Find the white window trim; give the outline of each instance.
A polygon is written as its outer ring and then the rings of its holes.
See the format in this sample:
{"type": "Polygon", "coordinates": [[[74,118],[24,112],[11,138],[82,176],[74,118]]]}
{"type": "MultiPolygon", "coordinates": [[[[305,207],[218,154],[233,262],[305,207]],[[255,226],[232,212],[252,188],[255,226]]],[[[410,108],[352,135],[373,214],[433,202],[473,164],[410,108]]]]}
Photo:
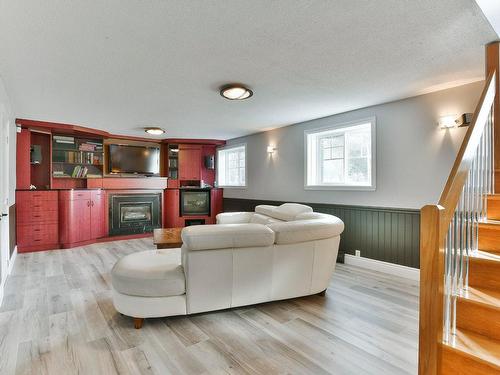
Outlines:
{"type": "Polygon", "coordinates": [[[376,157],[376,116],[365,118],[337,124],[327,125],[312,129],[304,130],[304,190],[337,190],[360,191],[376,191],[376,166],[377,162],[376,157]],[[336,184],[330,184],[308,185],[307,183],[308,167],[308,143],[307,139],[309,134],[317,133],[329,130],[333,130],[358,125],[365,124],[370,122],[371,126],[371,158],[372,162],[371,175],[371,185],[367,186],[336,184]]]}
{"type": "Polygon", "coordinates": [[[247,147],[247,143],[238,143],[240,144],[235,144],[228,146],[217,148],[217,158],[218,156],[218,151],[229,150],[236,148],[243,147],[244,147],[245,153],[245,185],[220,185],[219,183],[218,176],[219,178],[218,171],[218,161],[216,161],[216,166],[217,168],[216,173],[217,187],[223,188],[234,189],[240,189],[244,190],[247,189],[248,181],[248,162],[247,147]]]}

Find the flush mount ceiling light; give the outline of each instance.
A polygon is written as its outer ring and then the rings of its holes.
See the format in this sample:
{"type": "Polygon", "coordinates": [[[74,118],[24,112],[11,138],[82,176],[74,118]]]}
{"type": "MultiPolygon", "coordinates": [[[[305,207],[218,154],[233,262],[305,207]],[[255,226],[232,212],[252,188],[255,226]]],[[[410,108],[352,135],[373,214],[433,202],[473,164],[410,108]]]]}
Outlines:
{"type": "Polygon", "coordinates": [[[150,134],[151,135],[160,135],[166,132],[162,129],[157,127],[149,127],[144,129],[146,133],[150,134]]]}
{"type": "Polygon", "coordinates": [[[249,98],[253,95],[253,92],[248,88],[242,85],[238,84],[230,84],[223,86],[220,90],[220,95],[229,100],[243,100],[249,98]]]}

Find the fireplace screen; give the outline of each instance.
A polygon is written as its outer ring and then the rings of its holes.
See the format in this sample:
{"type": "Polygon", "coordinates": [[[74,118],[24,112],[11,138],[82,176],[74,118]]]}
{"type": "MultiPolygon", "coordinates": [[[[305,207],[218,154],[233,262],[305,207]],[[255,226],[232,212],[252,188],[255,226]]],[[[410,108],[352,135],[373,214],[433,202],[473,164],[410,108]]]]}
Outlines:
{"type": "Polygon", "coordinates": [[[145,221],[150,222],[152,217],[151,212],[151,204],[138,205],[122,204],[120,207],[120,212],[121,218],[119,219],[123,222],[138,221],[145,221]]]}
{"type": "Polygon", "coordinates": [[[192,215],[210,215],[210,190],[194,190],[196,191],[188,190],[181,190],[181,216],[192,215]]]}
{"type": "Polygon", "coordinates": [[[150,194],[110,194],[109,210],[109,234],[114,235],[137,234],[150,232],[155,228],[161,228],[161,194],[152,193],[150,194]]]}

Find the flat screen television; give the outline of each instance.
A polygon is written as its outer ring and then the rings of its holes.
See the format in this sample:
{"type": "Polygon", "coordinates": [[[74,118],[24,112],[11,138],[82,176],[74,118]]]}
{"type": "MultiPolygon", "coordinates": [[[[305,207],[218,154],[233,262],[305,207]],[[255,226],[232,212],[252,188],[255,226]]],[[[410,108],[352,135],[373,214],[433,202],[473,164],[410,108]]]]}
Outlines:
{"type": "Polygon", "coordinates": [[[160,151],[159,147],[151,147],[127,145],[109,144],[109,169],[111,173],[131,173],[147,175],[158,175],[160,171],[160,151]]]}

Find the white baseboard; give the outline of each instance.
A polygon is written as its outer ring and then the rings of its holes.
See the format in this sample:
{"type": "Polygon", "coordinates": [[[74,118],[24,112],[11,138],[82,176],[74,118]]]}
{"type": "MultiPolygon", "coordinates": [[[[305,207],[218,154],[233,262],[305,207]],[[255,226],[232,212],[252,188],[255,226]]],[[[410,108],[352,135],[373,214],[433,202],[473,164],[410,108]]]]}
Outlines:
{"type": "Polygon", "coordinates": [[[9,275],[12,273],[13,267],[14,264],[17,256],[17,246],[16,246],[13,253],[8,262],[7,273],[7,274],[3,281],[1,279],[0,282],[0,305],[1,307],[3,301],[5,284],[9,275]]]}
{"type": "Polygon", "coordinates": [[[13,253],[8,263],[8,269],[7,273],[9,276],[12,272],[15,261],[17,257],[18,251],[17,245],[16,245],[13,253]]]}
{"type": "Polygon", "coordinates": [[[391,263],[381,261],[363,257],[354,256],[349,254],[344,254],[344,263],[346,264],[368,269],[393,275],[410,279],[415,281],[419,281],[420,277],[420,270],[416,268],[409,267],[391,263]]]}

